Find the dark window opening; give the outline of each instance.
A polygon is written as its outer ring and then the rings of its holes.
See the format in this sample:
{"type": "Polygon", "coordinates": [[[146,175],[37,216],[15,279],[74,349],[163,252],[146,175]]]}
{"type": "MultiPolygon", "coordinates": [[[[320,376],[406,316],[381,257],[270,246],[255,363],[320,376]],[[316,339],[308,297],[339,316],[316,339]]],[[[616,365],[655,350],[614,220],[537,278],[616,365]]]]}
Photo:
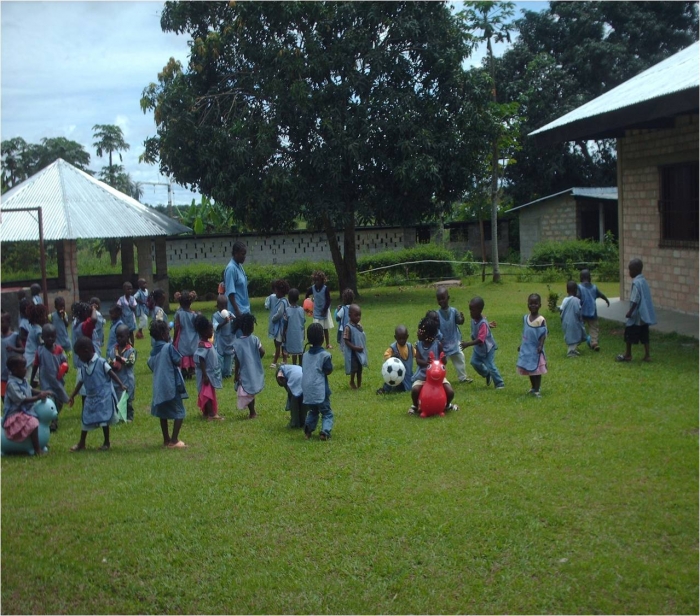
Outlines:
{"type": "Polygon", "coordinates": [[[665,247],[698,247],[699,222],[698,207],[699,182],[698,161],[690,163],[660,167],[659,172],[660,183],[659,192],[660,198],[658,204],[661,221],[661,231],[660,246],[665,247]]]}

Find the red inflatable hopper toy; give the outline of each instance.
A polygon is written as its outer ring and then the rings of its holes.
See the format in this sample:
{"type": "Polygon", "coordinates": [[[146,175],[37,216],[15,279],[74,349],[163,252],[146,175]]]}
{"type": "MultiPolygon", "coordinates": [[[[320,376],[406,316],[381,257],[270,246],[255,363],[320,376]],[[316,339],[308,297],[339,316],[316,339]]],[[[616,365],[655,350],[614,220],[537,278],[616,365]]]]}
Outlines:
{"type": "Polygon", "coordinates": [[[429,359],[430,363],[426,371],[426,379],[419,395],[419,401],[420,417],[429,417],[435,415],[444,416],[447,403],[447,395],[443,386],[443,382],[446,372],[446,368],[443,362],[445,356],[442,352],[439,359],[436,359],[433,352],[429,352],[429,359]]]}

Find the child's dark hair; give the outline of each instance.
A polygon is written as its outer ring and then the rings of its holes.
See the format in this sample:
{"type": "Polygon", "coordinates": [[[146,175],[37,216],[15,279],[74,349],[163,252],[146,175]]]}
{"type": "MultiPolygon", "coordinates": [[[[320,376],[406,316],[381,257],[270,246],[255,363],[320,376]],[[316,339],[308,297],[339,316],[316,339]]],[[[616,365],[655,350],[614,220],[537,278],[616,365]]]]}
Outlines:
{"type": "Polygon", "coordinates": [[[324,283],[328,280],[325,274],[322,270],[316,270],[312,272],[312,279],[314,279],[318,277],[320,277],[324,283]]]}
{"type": "Polygon", "coordinates": [[[83,350],[94,350],[93,344],[90,338],[86,336],[79,336],[76,341],[73,348],[76,353],[83,350]]]}
{"type": "Polygon", "coordinates": [[[16,354],[11,356],[7,358],[6,365],[9,371],[11,372],[23,362],[26,366],[26,360],[24,356],[16,354]]]}
{"type": "Polygon", "coordinates": [[[63,305],[65,308],[65,298],[61,296],[56,296],[54,300],[54,306],[57,310],[59,305],[63,305]]]}
{"type": "Polygon", "coordinates": [[[47,317],[47,310],[45,305],[41,304],[36,305],[32,304],[26,310],[26,316],[30,323],[35,324],[41,321],[46,321],[47,317]]]}
{"type": "Polygon", "coordinates": [[[153,290],[151,294],[153,298],[154,302],[157,302],[161,297],[164,298],[165,294],[164,290],[158,287],[153,290]]]}
{"type": "Polygon", "coordinates": [[[432,342],[436,338],[438,331],[437,323],[430,317],[426,316],[419,322],[418,327],[418,332],[422,335],[424,342],[432,342]]]}
{"type": "Polygon", "coordinates": [[[583,282],[590,282],[591,280],[591,275],[590,270],[585,268],[580,271],[580,281],[583,282]]]}
{"type": "Polygon", "coordinates": [[[86,320],[91,316],[93,310],[92,306],[88,303],[84,302],[77,302],[72,305],[72,315],[77,321],[81,323],[86,320]]]}
{"type": "Polygon", "coordinates": [[[313,323],[308,326],[307,332],[307,337],[308,343],[312,346],[319,346],[323,344],[324,338],[324,331],[322,323],[313,323]]]}
{"type": "Polygon", "coordinates": [[[113,304],[110,308],[109,312],[111,317],[112,314],[117,317],[121,317],[123,314],[123,310],[120,304],[113,304]]]}
{"type": "Polygon", "coordinates": [[[531,293],[528,297],[528,303],[531,298],[537,298],[541,305],[541,296],[537,293],[531,293]]]}
{"type": "Polygon", "coordinates": [[[275,293],[280,293],[286,296],[290,289],[289,283],[283,279],[278,279],[272,282],[272,287],[275,293]]]}
{"type": "Polygon", "coordinates": [[[342,293],[341,298],[341,302],[345,305],[352,304],[355,298],[355,295],[352,289],[346,288],[342,293]]]}
{"type": "Polygon", "coordinates": [[[291,288],[288,293],[288,298],[290,302],[294,302],[294,303],[298,302],[299,298],[299,290],[296,288],[291,288]]]}
{"type": "Polygon", "coordinates": [[[56,330],[53,324],[49,323],[45,323],[42,327],[42,337],[45,337],[47,334],[51,333],[55,334],[56,330]]]}
{"type": "Polygon", "coordinates": [[[201,339],[208,339],[209,329],[211,325],[210,321],[203,315],[199,313],[195,318],[193,322],[194,328],[197,333],[201,339]]]}
{"type": "Polygon", "coordinates": [[[89,303],[91,305],[95,305],[99,310],[101,307],[101,301],[99,297],[95,296],[90,298],[89,303]]]}
{"type": "Polygon", "coordinates": [[[182,307],[188,306],[189,307],[193,301],[195,301],[197,297],[196,292],[187,290],[183,290],[174,294],[174,299],[179,302],[182,307]]]}
{"type": "Polygon", "coordinates": [[[25,297],[19,300],[19,313],[21,317],[27,318],[27,309],[32,303],[25,297]]]}
{"type": "Polygon", "coordinates": [[[149,332],[151,337],[156,340],[164,340],[168,338],[170,330],[168,324],[164,321],[154,319],[151,323],[149,327],[149,332]]]}
{"type": "Polygon", "coordinates": [[[567,291],[567,293],[574,294],[576,293],[578,287],[577,283],[573,280],[569,280],[566,285],[567,291]]]}
{"type": "Polygon", "coordinates": [[[245,313],[237,318],[238,327],[243,335],[250,335],[254,330],[254,326],[257,322],[255,316],[251,313],[245,313]]]}
{"type": "Polygon", "coordinates": [[[434,310],[428,310],[425,315],[425,319],[427,319],[433,321],[437,324],[438,324],[438,330],[439,328],[440,318],[438,312],[434,310]]]}

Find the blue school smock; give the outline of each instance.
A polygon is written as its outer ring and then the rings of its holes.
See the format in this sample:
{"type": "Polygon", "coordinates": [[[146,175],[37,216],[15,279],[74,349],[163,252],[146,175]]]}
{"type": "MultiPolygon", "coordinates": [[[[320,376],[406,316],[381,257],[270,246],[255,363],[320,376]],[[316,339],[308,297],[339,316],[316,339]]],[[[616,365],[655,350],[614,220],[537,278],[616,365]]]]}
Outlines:
{"type": "Polygon", "coordinates": [[[86,431],[114,424],[118,421],[117,406],[117,398],[109,374],[111,368],[105,359],[94,353],[92,359],[80,368],[80,379],[83,383],[86,391],[81,418],[82,430],[86,431]]]}
{"type": "Polygon", "coordinates": [[[247,394],[254,396],[261,392],[264,387],[264,371],[259,350],[261,346],[260,340],[256,336],[252,334],[248,336],[243,336],[234,340],[234,353],[240,366],[239,375],[240,385],[247,394]]]}
{"type": "Polygon", "coordinates": [[[301,306],[289,306],[286,311],[286,317],[285,350],[290,354],[297,355],[301,355],[304,349],[305,331],[305,326],[306,314],[301,306]]]}
{"type": "Polygon", "coordinates": [[[343,348],[345,367],[346,376],[352,374],[352,358],[354,354],[361,366],[368,367],[368,363],[366,341],[366,335],[364,331],[360,329],[353,323],[349,323],[347,327],[350,333],[350,341],[354,346],[358,346],[364,348],[360,352],[352,350],[346,343],[343,348]]]}

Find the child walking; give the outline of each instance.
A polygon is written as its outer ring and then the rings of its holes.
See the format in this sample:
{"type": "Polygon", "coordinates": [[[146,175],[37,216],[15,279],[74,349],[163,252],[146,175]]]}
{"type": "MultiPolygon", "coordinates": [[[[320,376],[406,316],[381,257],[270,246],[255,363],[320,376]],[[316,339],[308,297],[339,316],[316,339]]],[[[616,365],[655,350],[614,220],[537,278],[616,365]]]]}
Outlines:
{"type": "Polygon", "coordinates": [[[234,317],[227,309],[227,299],[225,295],[219,294],[217,298],[217,310],[212,317],[212,323],[215,337],[214,340],[214,347],[218,355],[222,376],[224,378],[232,377],[233,349],[234,334],[232,324],[234,317]]]}
{"type": "Polygon", "coordinates": [[[326,284],[327,278],[323,271],[318,270],[313,272],[312,279],[314,283],[306,292],[305,298],[313,297],[314,304],[313,315],[313,321],[322,325],[324,332],[325,345],[328,350],[333,349],[329,342],[329,330],[333,328],[333,321],[330,315],[331,298],[329,289],[326,284]]]}
{"type": "Polygon", "coordinates": [[[79,373],[78,383],[68,400],[68,406],[73,406],[75,396],[79,393],[84,383],[85,389],[81,419],[81,434],[79,442],[70,449],[71,453],[86,449],[86,439],[88,432],[101,427],[103,431],[104,443],[98,449],[102,451],[109,450],[111,446],[110,437],[110,426],[116,424],[118,420],[117,403],[117,396],[110,380],[116,383],[123,392],[127,389],[109,365],[106,360],[96,353],[91,338],[80,336],[74,346],[74,352],[79,358],[82,363],[79,373]]]}
{"type": "Polygon", "coordinates": [[[137,326],[137,331],[135,337],[141,339],[143,338],[143,329],[148,327],[148,322],[149,310],[147,305],[149,300],[149,292],[147,288],[147,284],[145,279],[139,278],[137,282],[138,289],[134,295],[137,306],[136,314],[137,326]]]}
{"type": "MultiPolygon", "coordinates": [[[[56,329],[52,324],[48,323],[42,327],[42,337],[43,343],[37,350],[31,374],[30,382],[34,381],[35,376],[38,370],[40,376],[39,383],[42,390],[52,392],[57,411],[60,415],[63,406],[68,400],[64,378],[68,368],[67,357],[60,345],[56,343],[56,329]]],[[[58,428],[57,418],[50,423],[50,431],[55,432],[58,428]]]]}
{"type": "Polygon", "coordinates": [[[288,425],[289,428],[304,428],[307,412],[306,408],[303,403],[303,394],[302,383],[303,371],[301,366],[289,364],[284,364],[279,367],[276,377],[277,382],[280,387],[284,387],[287,393],[287,399],[285,410],[290,412],[290,421],[288,425]]]}
{"type": "MultiPolygon", "coordinates": [[[[108,356],[108,361],[113,370],[119,375],[120,379],[124,384],[128,393],[127,408],[127,423],[133,422],[134,416],[134,411],[133,404],[135,396],[135,374],[134,369],[137,356],[136,349],[130,344],[130,332],[128,326],[122,323],[116,329],[116,344],[112,348],[108,356]]],[[[114,391],[119,398],[121,392],[114,391]]]]}
{"type": "Polygon", "coordinates": [[[19,355],[23,356],[24,350],[19,341],[19,333],[12,330],[11,325],[11,314],[3,310],[0,317],[1,331],[2,335],[0,340],[1,384],[0,399],[4,400],[9,374],[9,370],[7,364],[8,359],[14,355],[19,355]]]}
{"type": "Polygon", "coordinates": [[[333,371],[332,359],[330,353],[323,349],[324,333],[323,325],[319,323],[312,323],[307,329],[307,337],[310,348],[303,354],[303,367],[302,380],[303,402],[307,408],[307,413],[304,428],[305,438],[310,439],[317,426],[320,414],[321,418],[321,430],[319,434],[320,440],[325,441],[330,439],[334,421],[334,416],[330,404],[330,398],[331,392],[328,381],[328,377],[333,371]]]}
{"type": "Polygon", "coordinates": [[[530,377],[531,388],[528,393],[535,397],[540,397],[540,391],[542,375],[547,373],[546,356],[544,352],[544,346],[548,332],[545,319],[539,312],[541,305],[541,298],[539,294],[533,293],[528,298],[528,305],[529,313],[523,316],[523,331],[521,344],[518,348],[518,358],[516,364],[518,374],[530,377]]]}
{"type": "Polygon", "coordinates": [[[181,356],[170,341],[170,332],[167,322],[153,319],[149,329],[151,337],[155,341],[147,362],[148,367],[153,373],[153,394],[151,408],[151,415],[159,418],[163,439],[163,446],[168,448],[179,449],[186,447],[185,443],[178,438],[186,413],[182,399],[188,397],[183,378],[180,370],[181,356]],[[173,420],[172,434],[169,430],[168,420],[173,420]]]}
{"type": "Polygon", "coordinates": [[[632,279],[632,284],[629,302],[629,309],[626,315],[624,338],[626,345],[626,353],[617,356],[615,361],[628,362],[632,360],[632,345],[642,343],[645,353],[642,361],[651,362],[649,340],[649,326],[657,323],[649,286],[645,278],[642,274],[643,268],[643,263],[641,259],[635,258],[629,261],[628,268],[629,274],[632,279]]]}
{"type": "Polygon", "coordinates": [[[123,283],[123,295],[117,300],[117,304],[122,308],[122,318],[125,324],[129,327],[130,333],[130,341],[133,346],[134,342],[134,333],[136,330],[136,316],[137,304],[135,299],[133,296],[133,286],[129,281],[123,283]]]}
{"type": "Polygon", "coordinates": [[[93,309],[93,317],[95,320],[95,327],[93,331],[92,338],[96,352],[101,355],[104,344],[104,326],[106,321],[100,311],[101,309],[101,300],[97,297],[92,297],[89,302],[93,309]]]}
{"type": "MultiPolygon", "coordinates": [[[[413,383],[411,390],[412,404],[408,411],[408,415],[419,415],[419,401],[420,393],[425,383],[427,373],[427,369],[430,364],[430,353],[432,352],[435,359],[440,360],[440,355],[444,352],[441,343],[437,338],[438,328],[436,321],[429,317],[425,317],[419,322],[417,334],[418,341],[414,347],[417,369],[412,378],[413,383]]],[[[452,403],[455,393],[446,376],[443,380],[443,386],[446,396],[446,402],[445,411],[458,411],[459,407],[452,403]]],[[[445,365],[448,359],[444,357],[440,361],[445,365]]]]}
{"type": "Polygon", "coordinates": [[[395,327],[394,341],[384,353],[383,360],[385,361],[392,357],[398,358],[404,364],[404,378],[402,382],[395,386],[384,383],[382,387],[375,392],[379,395],[387,393],[392,393],[410,391],[412,387],[413,367],[414,352],[412,344],[408,340],[408,330],[405,325],[399,325],[395,327]]]}
{"type": "Polygon", "coordinates": [[[222,389],[222,376],[219,361],[219,357],[214,347],[209,341],[213,334],[213,327],[211,322],[204,316],[200,314],[194,319],[194,325],[199,337],[199,343],[194,355],[198,396],[197,404],[205,418],[210,421],[225,419],[218,412],[216,389],[222,389]]]}
{"type": "Polygon", "coordinates": [[[459,383],[470,383],[474,380],[469,378],[466,373],[466,366],[464,354],[460,346],[461,338],[461,332],[459,328],[465,321],[464,313],[449,306],[449,293],[445,287],[441,286],[436,289],[436,299],[440,309],[437,311],[439,319],[439,330],[442,335],[441,341],[446,358],[452,361],[457,373],[459,383]]]}
{"type": "Polygon", "coordinates": [[[596,299],[599,298],[603,299],[609,308],[610,303],[607,297],[600,291],[596,285],[591,282],[591,273],[587,268],[580,271],[580,283],[578,286],[579,296],[581,300],[581,310],[584,326],[588,326],[589,345],[595,352],[600,351],[599,342],[599,325],[597,311],[596,299]]]}
{"type": "Polygon", "coordinates": [[[257,417],[255,406],[255,396],[264,389],[264,372],[261,359],[265,356],[265,351],[259,339],[253,333],[256,320],[252,313],[243,313],[238,319],[238,327],[241,335],[234,340],[234,347],[235,365],[234,378],[237,385],[237,408],[241,410],[247,408],[249,412],[249,420],[257,417]]]}
{"type": "Polygon", "coordinates": [[[362,376],[363,368],[368,366],[368,362],[366,344],[366,335],[360,322],[361,316],[361,310],[358,304],[352,304],[349,308],[349,322],[346,326],[343,334],[345,369],[346,375],[350,374],[350,389],[360,389],[362,382],[362,376]]]}
{"type": "MultiPolygon", "coordinates": [[[[83,336],[90,338],[93,342],[93,348],[99,355],[99,349],[93,335],[97,323],[95,306],[84,302],[78,302],[73,304],[72,308],[73,320],[71,335],[73,350],[78,339],[83,336]]],[[[80,379],[80,369],[83,364],[78,356],[74,351],[73,356],[73,364],[76,371],[76,384],[80,379]]],[[[84,400],[85,393],[83,389],[80,393],[84,400]]]]}
{"type": "Polygon", "coordinates": [[[578,285],[572,280],[567,281],[567,297],[563,300],[560,310],[561,323],[565,342],[568,347],[567,357],[570,358],[579,356],[578,346],[587,339],[582,317],[581,312],[581,300],[577,297],[578,289],[578,285]]]}
{"type": "Polygon", "coordinates": [[[275,293],[276,302],[274,312],[271,309],[268,331],[268,336],[274,340],[275,352],[272,362],[271,367],[276,368],[280,356],[282,356],[282,363],[286,362],[286,354],[283,349],[283,339],[284,333],[283,329],[284,323],[284,319],[289,303],[285,297],[289,291],[289,285],[286,280],[279,279],[273,282],[273,288],[275,293]]]}
{"type": "Polygon", "coordinates": [[[49,315],[49,322],[55,327],[56,333],[56,343],[59,344],[67,355],[71,352],[71,343],[68,329],[70,322],[68,315],[66,313],[65,300],[62,296],[57,296],[54,301],[54,306],[55,310],[49,315]]]}
{"type": "Polygon", "coordinates": [[[194,327],[194,320],[198,313],[194,312],[191,308],[191,304],[197,297],[194,291],[183,290],[182,292],[175,294],[175,300],[179,302],[180,306],[175,313],[174,322],[174,344],[175,348],[182,356],[181,368],[183,373],[183,378],[190,379],[194,375],[195,367],[193,356],[199,342],[199,337],[194,327]]]}
{"type": "Polygon", "coordinates": [[[303,307],[298,305],[299,297],[299,291],[295,288],[289,289],[288,298],[289,302],[283,322],[283,343],[284,351],[291,360],[294,365],[301,363],[304,346],[305,332],[305,323],[306,315],[303,307]]]}
{"type": "Polygon", "coordinates": [[[114,357],[114,349],[117,343],[117,338],[116,333],[118,328],[122,325],[126,325],[122,316],[122,309],[120,305],[115,304],[109,309],[109,314],[111,322],[108,336],[107,349],[107,357],[114,357]]]}
{"type": "Polygon", "coordinates": [[[473,347],[472,356],[470,362],[476,373],[485,378],[487,387],[493,382],[496,389],[504,389],[505,385],[500,373],[495,364],[495,353],[498,348],[491,332],[491,327],[495,326],[495,322],[491,323],[483,316],[484,300],[477,296],[470,301],[469,306],[471,321],[471,340],[460,344],[462,349],[473,347]]]}
{"type": "Polygon", "coordinates": [[[349,322],[349,307],[354,301],[354,292],[348,288],[343,291],[341,298],[341,303],[336,310],[335,318],[338,323],[337,342],[343,352],[344,350],[344,346],[343,335],[345,328],[349,322]]]}
{"type": "Polygon", "coordinates": [[[13,355],[7,359],[7,366],[9,373],[3,407],[2,426],[8,439],[17,442],[30,438],[34,451],[34,455],[41,455],[46,452],[40,448],[38,433],[39,422],[36,414],[33,409],[34,403],[40,400],[45,400],[52,392],[32,389],[26,379],[27,366],[26,361],[22,355],[13,355]]]}

